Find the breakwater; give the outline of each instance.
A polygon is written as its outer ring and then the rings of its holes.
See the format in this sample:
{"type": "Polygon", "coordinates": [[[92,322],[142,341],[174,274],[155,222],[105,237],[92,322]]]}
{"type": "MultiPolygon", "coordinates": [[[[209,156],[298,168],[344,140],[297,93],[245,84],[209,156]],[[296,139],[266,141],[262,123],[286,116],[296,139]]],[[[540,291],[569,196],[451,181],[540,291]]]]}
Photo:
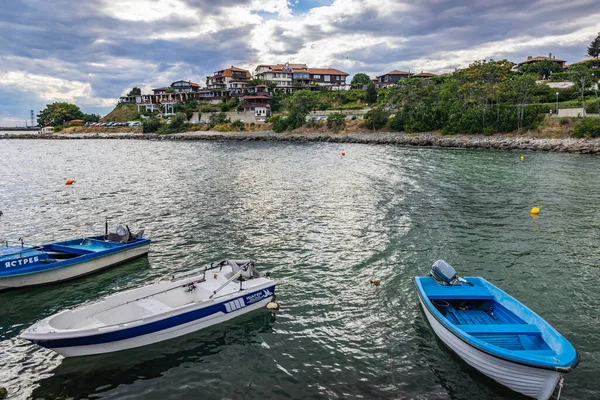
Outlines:
{"type": "Polygon", "coordinates": [[[522,135],[453,135],[445,136],[432,133],[409,134],[396,132],[356,133],[347,133],[343,134],[329,133],[277,133],[272,131],[256,132],[229,132],[204,131],[167,135],[128,133],[61,134],[41,135],[29,135],[25,134],[0,136],[4,139],[32,139],[55,140],[92,139],[158,140],[175,141],[223,141],[227,140],[236,141],[272,141],[295,142],[319,142],[398,145],[403,146],[482,149],[515,150],[522,150],[556,152],[588,154],[600,154],[600,139],[572,138],[544,138],[522,135]]]}

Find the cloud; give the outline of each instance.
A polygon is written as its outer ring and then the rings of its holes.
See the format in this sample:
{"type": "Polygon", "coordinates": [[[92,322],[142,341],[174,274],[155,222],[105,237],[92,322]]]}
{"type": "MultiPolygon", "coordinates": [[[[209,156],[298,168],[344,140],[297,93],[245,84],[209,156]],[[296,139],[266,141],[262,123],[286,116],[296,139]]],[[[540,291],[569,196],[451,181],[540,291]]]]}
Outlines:
{"type": "Polygon", "coordinates": [[[121,95],[134,85],[147,91],[181,78],[201,83],[214,71],[234,64],[252,70],[260,63],[301,62],[316,67],[334,67],[350,73],[365,72],[373,76],[395,69],[427,71],[442,73],[484,58],[523,60],[529,55],[544,55],[550,52],[571,63],[584,58],[587,44],[600,30],[600,13],[595,0],[538,0],[527,2],[520,0],[489,0],[485,2],[458,0],[423,0],[418,2],[389,0],[221,0],[92,0],[84,2],[69,0],[18,0],[4,3],[0,21],[0,117],[22,119],[31,107],[42,108],[48,102],[64,100],[75,101],[87,112],[107,113],[121,95]]]}

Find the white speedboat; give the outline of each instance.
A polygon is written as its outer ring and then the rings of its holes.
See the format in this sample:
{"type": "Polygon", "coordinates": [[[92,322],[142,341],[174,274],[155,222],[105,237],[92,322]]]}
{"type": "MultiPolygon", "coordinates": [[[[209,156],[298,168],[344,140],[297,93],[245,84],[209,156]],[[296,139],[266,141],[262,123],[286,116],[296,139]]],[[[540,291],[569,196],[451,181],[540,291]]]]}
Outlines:
{"type": "Polygon", "coordinates": [[[110,296],[99,301],[63,311],[37,322],[21,333],[20,337],[56,352],[66,357],[72,357],[113,352],[146,345],[181,336],[225,321],[265,306],[274,299],[276,282],[265,274],[258,273],[252,260],[225,260],[182,275],[175,275],[170,281],[163,281],[110,296]]]}

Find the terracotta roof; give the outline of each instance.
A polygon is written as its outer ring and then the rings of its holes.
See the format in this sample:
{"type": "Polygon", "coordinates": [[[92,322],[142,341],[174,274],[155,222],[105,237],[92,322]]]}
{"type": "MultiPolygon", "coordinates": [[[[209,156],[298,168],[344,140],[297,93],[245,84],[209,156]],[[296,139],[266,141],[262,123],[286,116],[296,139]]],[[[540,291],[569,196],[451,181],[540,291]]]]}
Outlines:
{"type": "Polygon", "coordinates": [[[169,89],[166,87],[160,87],[162,88],[158,88],[152,89],[152,91],[165,90],[169,89]]]}
{"type": "Polygon", "coordinates": [[[309,68],[308,71],[312,74],[333,75],[340,75],[349,76],[349,74],[339,70],[331,68],[309,68]]]}
{"type": "Polygon", "coordinates": [[[392,71],[387,73],[381,76],[390,75],[410,75],[410,72],[404,71],[394,70],[392,71]]]}
{"type": "Polygon", "coordinates": [[[270,96],[246,96],[242,97],[243,100],[256,99],[270,99],[270,96]]]}
{"type": "MultiPolygon", "coordinates": [[[[249,78],[251,77],[251,73],[247,70],[232,66],[233,67],[229,68],[216,72],[221,72],[221,76],[226,77],[230,77],[234,76],[233,72],[241,72],[245,73],[246,77],[249,78]]],[[[207,78],[211,78],[211,76],[210,76],[207,78]]]]}
{"type": "Polygon", "coordinates": [[[417,74],[412,75],[412,77],[422,78],[429,77],[433,77],[438,75],[430,73],[422,72],[417,74]]]}
{"type": "Polygon", "coordinates": [[[179,80],[174,82],[171,84],[171,86],[176,83],[179,82],[184,82],[193,87],[199,87],[199,84],[189,81],[183,80],[179,80]]]}
{"type": "Polygon", "coordinates": [[[528,63],[539,61],[543,61],[545,60],[557,62],[562,63],[567,62],[564,60],[558,59],[554,57],[544,56],[537,56],[535,57],[531,57],[524,61],[517,64],[518,65],[522,65],[528,63]]]}

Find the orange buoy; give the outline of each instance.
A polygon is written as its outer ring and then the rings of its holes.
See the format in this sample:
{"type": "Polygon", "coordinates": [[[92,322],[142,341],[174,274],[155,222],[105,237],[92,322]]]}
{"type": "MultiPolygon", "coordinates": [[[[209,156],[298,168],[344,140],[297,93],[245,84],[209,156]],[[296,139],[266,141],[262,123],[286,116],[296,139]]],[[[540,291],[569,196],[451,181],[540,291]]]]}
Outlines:
{"type": "Polygon", "coordinates": [[[345,156],[345,152],[341,152],[341,155],[344,156],[345,156]]]}
{"type": "Polygon", "coordinates": [[[65,183],[65,185],[72,185],[75,181],[71,179],[68,179],[65,183]]]}

